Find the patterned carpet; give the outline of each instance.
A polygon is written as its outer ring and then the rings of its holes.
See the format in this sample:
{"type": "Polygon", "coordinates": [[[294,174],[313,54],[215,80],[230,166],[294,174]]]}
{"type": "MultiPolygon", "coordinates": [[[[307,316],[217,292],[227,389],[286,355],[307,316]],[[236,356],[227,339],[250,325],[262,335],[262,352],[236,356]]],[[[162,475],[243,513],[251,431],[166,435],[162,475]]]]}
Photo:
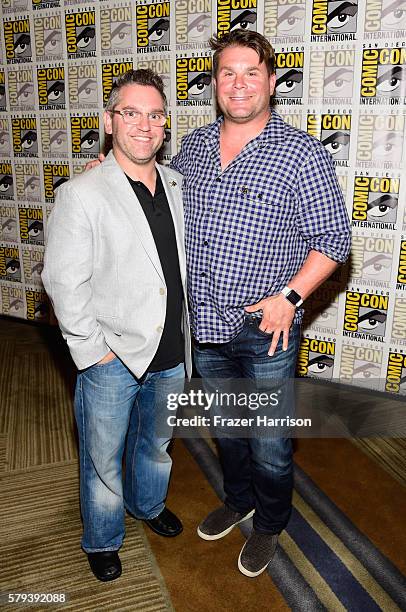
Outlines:
{"type": "MultiPolygon", "coordinates": [[[[66,593],[69,599],[63,610],[92,611],[106,610],[154,612],[173,610],[166,588],[140,524],[127,517],[127,533],[121,556],[124,569],[122,579],[106,585],[97,581],[90,572],[85,554],[80,549],[81,528],[79,503],[77,454],[71,402],[74,376],[74,369],[57,331],[3,319],[0,322],[0,465],[1,493],[0,498],[2,553],[2,566],[0,592],[15,591],[43,593],[66,593]]],[[[20,605],[7,605],[6,610],[30,609],[20,605]]],[[[35,610],[58,609],[58,606],[37,606],[35,610]]]]}
{"type": "MultiPolygon", "coordinates": [[[[303,612],[312,612],[325,610],[337,612],[377,612],[381,610],[392,612],[406,610],[406,579],[399,571],[351,522],[300,468],[295,466],[295,479],[294,508],[288,527],[281,535],[276,555],[267,571],[292,610],[303,612]]],[[[183,441],[220,499],[224,499],[221,471],[217,457],[211,444],[202,439],[190,439],[183,441]]],[[[239,526],[247,538],[252,526],[250,521],[246,521],[239,526]]]]}

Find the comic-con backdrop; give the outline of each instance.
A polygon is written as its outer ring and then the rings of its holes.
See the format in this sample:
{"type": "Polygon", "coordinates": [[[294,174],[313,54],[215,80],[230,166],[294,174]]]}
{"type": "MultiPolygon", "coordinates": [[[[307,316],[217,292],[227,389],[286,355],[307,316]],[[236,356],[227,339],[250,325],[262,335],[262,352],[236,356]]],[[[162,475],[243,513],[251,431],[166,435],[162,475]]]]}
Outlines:
{"type": "Polygon", "coordinates": [[[341,380],[398,394],[406,392],[406,188],[404,139],[406,106],[406,0],[127,0],[87,2],[67,0],[1,0],[0,137],[0,314],[47,322],[51,316],[40,278],[44,249],[44,229],[59,185],[81,171],[88,160],[96,157],[103,145],[102,108],[115,77],[131,67],[152,68],[163,77],[170,104],[163,163],[167,163],[178,149],[183,135],[213,120],[211,55],[206,41],[213,32],[221,34],[237,28],[256,30],[268,37],[277,51],[277,106],[286,121],[318,138],[333,156],[353,227],[352,263],[341,269],[308,300],[306,324],[298,362],[298,375],[341,380]]]}

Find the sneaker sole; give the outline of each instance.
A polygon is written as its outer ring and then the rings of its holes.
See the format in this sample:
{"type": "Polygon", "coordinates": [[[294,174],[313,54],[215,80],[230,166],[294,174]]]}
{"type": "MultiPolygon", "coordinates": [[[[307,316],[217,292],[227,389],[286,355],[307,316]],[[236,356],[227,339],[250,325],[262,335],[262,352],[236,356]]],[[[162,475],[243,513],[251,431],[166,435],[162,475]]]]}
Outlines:
{"type": "Polygon", "coordinates": [[[199,537],[207,541],[215,540],[220,539],[230,533],[234,527],[240,523],[245,521],[252,517],[256,509],[254,509],[251,511],[241,519],[223,531],[217,534],[211,535],[205,533],[200,530],[200,527],[197,528],[197,533],[199,537]]]}
{"type": "Polygon", "coordinates": [[[268,566],[271,562],[273,557],[259,570],[255,572],[253,572],[245,568],[242,564],[241,559],[243,551],[245,547],[245,543],[240,553],[238,560],[238,568],[242,574],[243,574],[248,577],[252,578],[256,577],[265,571],[268,566]]]}

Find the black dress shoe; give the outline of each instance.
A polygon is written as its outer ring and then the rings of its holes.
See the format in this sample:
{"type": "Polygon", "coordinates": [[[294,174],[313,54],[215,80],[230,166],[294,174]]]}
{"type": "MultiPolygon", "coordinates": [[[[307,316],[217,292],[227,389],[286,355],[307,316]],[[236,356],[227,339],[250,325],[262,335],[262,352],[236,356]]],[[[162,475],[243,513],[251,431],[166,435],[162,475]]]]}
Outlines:
{"type": "Polygon", "coordinates": [[[152,519],[144,519],[144,523],[145,523],[156,533],[163,536],[168,537],[173,537],[178,535],[183,531],[183,527],[181,522],[169,509],[166,508],[156,517],[152,519]]]}
{"type": "Polygon", "coordinates": [[[105,582],[114,580],[120,577],[122,572],[122,568],[118,553],[117,551],[104,551],[100,552],[88,553],[88,559],[91,570],[98,580],[105,582]]]}

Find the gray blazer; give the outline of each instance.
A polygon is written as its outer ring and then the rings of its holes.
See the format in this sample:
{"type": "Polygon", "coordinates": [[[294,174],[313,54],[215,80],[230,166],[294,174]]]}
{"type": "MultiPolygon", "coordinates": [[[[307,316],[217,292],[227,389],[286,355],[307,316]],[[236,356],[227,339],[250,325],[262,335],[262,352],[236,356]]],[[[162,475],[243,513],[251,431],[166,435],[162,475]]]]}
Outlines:
{"type": "MultiPolygon", "coordinates": [[[[79,369],[86,368],[101,360],[111,349],[137,377],[142,376],[157,351],[164,325],[166,310],[166,286],[156,246],[147,220],[129,182],[110,151],[105,162],[61,185],[57,191],[55,204],[47,225],[47,237],[42,280],[50,298],[63,335],[69,347],[73,359],[79,369]]],[[[186,268],[184,248],[184,229],[181,190],[182,175],[161,165],[157,165],[172,214],[176,236],[184,295],[183,331],[185,339],[186,371],[191,374],[191,358],[186,289],[186,268]]]]}

